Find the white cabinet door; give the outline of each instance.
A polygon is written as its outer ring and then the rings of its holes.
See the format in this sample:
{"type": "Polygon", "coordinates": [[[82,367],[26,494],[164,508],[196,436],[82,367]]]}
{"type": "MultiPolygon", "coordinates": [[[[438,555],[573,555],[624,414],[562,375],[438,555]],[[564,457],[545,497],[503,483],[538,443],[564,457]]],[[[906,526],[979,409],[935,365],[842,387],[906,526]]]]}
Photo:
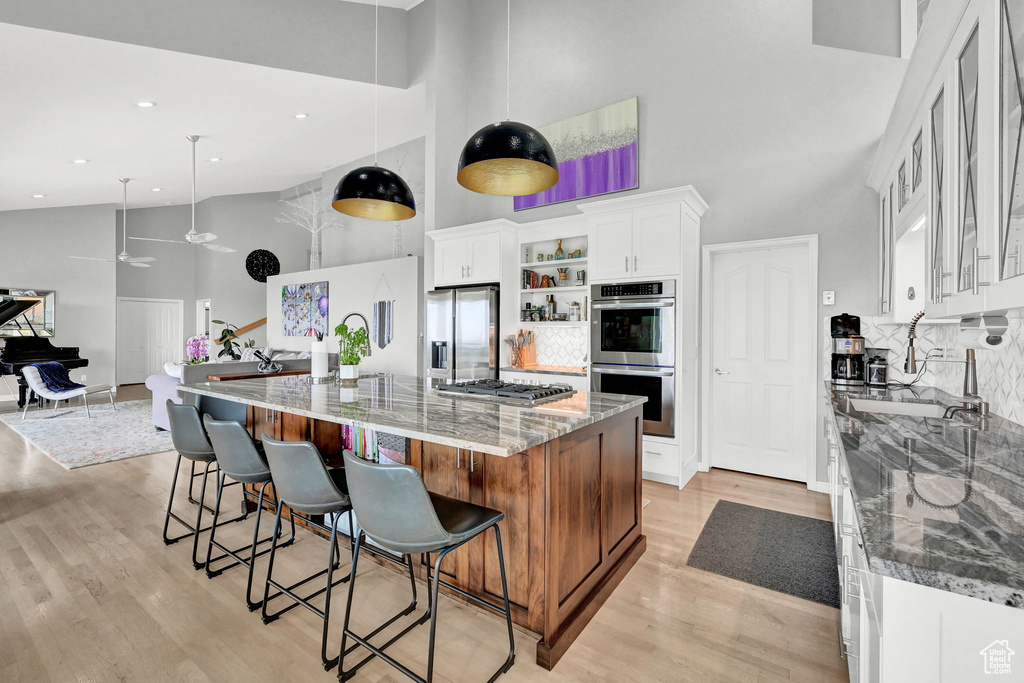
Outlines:
{"type": "Polygon", "coordinates": [[[491,233],[490,234],[476,235],[468,238],[468,254],[466,276],[466,282],[498,282],[500,277],[501,245],[501,233],[491,233]]]}
{"type": "Polygon", "coordinates": [[[466,283],[466,270],[468,263],[468,238],[454,238],[435,242],[434,275],[434,286],[440,286],[466,283]]]}
{"type": "Polygon", "coordinates": [[[594,279],[621,279],[632,275],[633,238],[632,211],[592,217],[589,222],[593,242],[590,252],[592,262],[590,277],[594,279]]]}
{"type": "Polygon", "coordinates": [[[638,277],[666,275],[675,275],[679,273],[680,255],[680,207],[677,203],[635,210],[632,217],[632,246],[633,250],[632,275],[638,277]]]}

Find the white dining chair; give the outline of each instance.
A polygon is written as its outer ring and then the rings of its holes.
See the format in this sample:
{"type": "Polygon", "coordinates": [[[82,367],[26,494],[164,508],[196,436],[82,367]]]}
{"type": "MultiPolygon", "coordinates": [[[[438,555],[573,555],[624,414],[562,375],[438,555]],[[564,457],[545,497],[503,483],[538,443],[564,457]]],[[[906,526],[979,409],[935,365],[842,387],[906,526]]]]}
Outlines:
{"type": "MultiPolygon", "coordinates": [[[[56,414],[60,401],[66,400],[81,396],[86,407],[87,417],[92,417],[88,400],[88,395],[98,393],[107,392],[109,397],[112,411],[116,410],[114,402],[114,397],[111,385],[107,384],[101,384],[82,387],[62,392],[54,392],[47,388],[37,368],[32,366],[27,366],[22,369],[22,374],[30,389],[38,396],[54,402],[54,414],[56,414]]],[[[26,400],[22,420],[25,419],[31,401],[26,400]]]]}

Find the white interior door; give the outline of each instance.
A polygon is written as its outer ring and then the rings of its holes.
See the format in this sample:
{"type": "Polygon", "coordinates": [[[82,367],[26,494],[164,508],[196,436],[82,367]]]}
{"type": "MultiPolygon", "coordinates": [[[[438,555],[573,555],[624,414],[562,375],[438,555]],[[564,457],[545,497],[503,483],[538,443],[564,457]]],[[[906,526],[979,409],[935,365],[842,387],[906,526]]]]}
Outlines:
{"type": "Polygon", "coordinates": [[[711,263],[711,350],[711,425],[709,462],[711,466],[793,480],[807,481],[814,440],[813,401],[807,401],[808,392],[813,392],[815,332],[811,286],[809,244],[713,253],[711,263]]]}
{"type": "Polygon", "coordinates": [[[121,385],[141,383],[150,375],[162,373],[164,362],[180,362],[184,356],[183,341],[183,302],[179,300],[166,300],[119,298],[117,312],[117,346],[116,369],[117,383],[121,385]]]}

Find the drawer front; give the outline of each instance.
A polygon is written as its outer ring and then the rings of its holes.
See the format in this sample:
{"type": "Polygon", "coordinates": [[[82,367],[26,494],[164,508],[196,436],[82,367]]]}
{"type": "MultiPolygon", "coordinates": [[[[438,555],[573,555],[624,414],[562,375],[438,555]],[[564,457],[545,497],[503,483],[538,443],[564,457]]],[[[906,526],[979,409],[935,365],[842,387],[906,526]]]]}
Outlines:
{"type": "Polygon", "coordinates": [[[649,473],[666,477],[679,478],[679,450],[677,445],[651,441],[645,438],[643,442],[643,460],[642,468],[644,473],[649,473]]]}

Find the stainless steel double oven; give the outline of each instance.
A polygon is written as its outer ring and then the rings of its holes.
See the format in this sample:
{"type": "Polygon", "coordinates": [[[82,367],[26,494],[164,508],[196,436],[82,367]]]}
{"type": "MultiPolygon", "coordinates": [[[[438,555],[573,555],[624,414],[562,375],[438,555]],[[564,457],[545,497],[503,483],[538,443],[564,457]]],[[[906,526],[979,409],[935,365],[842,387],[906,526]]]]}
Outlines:
{"type": "Polygon", "coordinates": [[[643,406],[644,434],[674,437],[675,395],[675,280],[592,285],[591,290],[591,384],[593,391],[646,396],[648,400],[643,406]]]}

